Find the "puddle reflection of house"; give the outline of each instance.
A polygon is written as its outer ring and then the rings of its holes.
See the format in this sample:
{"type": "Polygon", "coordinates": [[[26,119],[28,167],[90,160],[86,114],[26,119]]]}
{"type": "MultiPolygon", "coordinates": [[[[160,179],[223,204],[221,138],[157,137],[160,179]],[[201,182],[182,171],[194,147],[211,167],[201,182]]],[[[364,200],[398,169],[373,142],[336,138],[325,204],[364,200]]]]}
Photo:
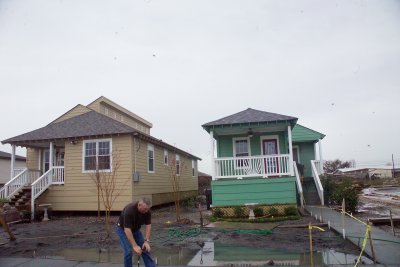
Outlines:
{"type": "MultiPolygon", "coordinates": [[[[309,262],[309,254],[303,254],[280,249],[272,249],[252,247],[239,246],[216,243],[210,242],[206,242],[203,251],[199,251],[188,264],[190,266],[265,266],[273,262],[275,266],[297,266],[309,262]]],[[[317,254],[314,259],[314,263],[321,263],[321,256],[317,254]]]]}

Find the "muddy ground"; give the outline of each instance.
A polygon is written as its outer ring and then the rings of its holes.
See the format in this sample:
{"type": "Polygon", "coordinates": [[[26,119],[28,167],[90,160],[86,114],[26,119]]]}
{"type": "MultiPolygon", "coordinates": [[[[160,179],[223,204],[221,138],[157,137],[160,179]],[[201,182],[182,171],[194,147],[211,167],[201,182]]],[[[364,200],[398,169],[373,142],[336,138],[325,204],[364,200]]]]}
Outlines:
{"type": "MultiPolygon", "coordinates": [[[[60,251],[67,249],[98,249],[112,251],[121,251],[118,238],[113,229],[111,237],[106,243],[103,239],[106,235],[104,221],[94,216],[59,216],[53,216],[51,221],[13,224],[11,228],[17,240],[10,243],[4,230],[0,230],[0,253],[0,257],[48,257],[60,255],[60,251]]],[[[169,221],[175,221],[174,207],[165,207],[158,209],[154,209],[152,217],[152,246],[154,250],[160,247],[181,247],[191,249],[199,249],[203,242],[212,241],[240,246],[283,249],[301,253],[309,251],[309,237],[307,228],[274,228],[271,234],[265,235],[250,233],[239,233],[232,231],[227,232],[210,230],[198,231],[194,233],[188,230],[185,226],[181,225],[178,231],[171,233],[169,221]]],[[[326,231],[313,231],[313,244],[314,250],[322,250],[328,248],[341,252],[359,254],[358,248],[349,242],[345,241],[333,232],[324,227],[326,231]]],[[[306,216],[299,220],[280,222],[279,225],[294,225],[316,223],[314,218],[306,216]]],[[[195,209],[183,212],[181,217],[186,218],[198,224],[200,220],[199,212],[195,209]]],[[[117,215],[111,217],[113,228],[118,218],[117,215]]]]}

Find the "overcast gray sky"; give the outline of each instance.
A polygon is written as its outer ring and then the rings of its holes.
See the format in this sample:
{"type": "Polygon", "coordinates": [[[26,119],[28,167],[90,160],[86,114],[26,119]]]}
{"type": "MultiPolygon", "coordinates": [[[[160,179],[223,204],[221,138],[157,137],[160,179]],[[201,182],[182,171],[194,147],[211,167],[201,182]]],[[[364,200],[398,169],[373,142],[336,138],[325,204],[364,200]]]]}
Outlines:
{"type": "MultiPolygon", "coordinates": [[[[392,153],[400,164],[400,106],[400,2],[387,0],[300,1],[196,0],[153,0],[101,1],[97,0],[23,1],[0,0],[0,82],[1,124],[0,141],[44,126],[77,104],[86,105],[103,95],[153,123],[152,135],[202,158],[200,171],[210,172],[209,136],[200,126],[205,123],[250,108],[298,117],[300,124],[326,134],[323,144],[324,159],[355,160],[360,163],[379,163],[390,162],[392,153]]],[[[0,150],[11,152],[11,145],[0,145],[0,150]]],[[[18,154],[24,154],[23,149],[17,149],[18,154]]]]}

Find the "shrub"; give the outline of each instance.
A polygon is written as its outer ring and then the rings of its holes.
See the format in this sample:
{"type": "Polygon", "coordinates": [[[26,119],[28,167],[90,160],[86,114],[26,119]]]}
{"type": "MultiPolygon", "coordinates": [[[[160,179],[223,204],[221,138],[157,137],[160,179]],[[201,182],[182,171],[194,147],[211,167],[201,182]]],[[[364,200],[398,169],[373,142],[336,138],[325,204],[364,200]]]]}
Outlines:
{"type": "Polygon", "coordinates": [[[254,211],[255,218],[256,217],[262,217],[264,215],[264,211],[262,207],[255,207],[253,211],[254,211]]]}
{"type": "Polygon", "coordinates": [[[239,206],[235,206],[234,209],[234,216],[240,218],[245,216],[244,208],[239,206]]]}
{"type": "Polygon", "coordinates": [[[6,198],[0,198],[0,207],[4,205],[4,204],[9,202],[10,201],[6,198]]]}
{"type": "Polygon", "coordinates": [[[271,216],[275,216],[279,215],[279,211],[274,207],[270,207],[268,211],[268,212],[271,216]]]}
{"type": "Polygon", "coordinates": [[[213,208],[213,216],[217,218],[221,218],[225,215],[224,214],[223,210],[219,208],[215,208],[214,210],[213,208]]]}
{"type": "Polygon", "coordinates": [[[358,204],[358,190],[354,187],[353,186],[350,180],[346,180],[336,187],[332,195],[334,201],[336,205],[341,205],[343,198],[345,199],[345,207],[347,211],[355,212],[356,208],[358,204]]]}
{"type": "Polygon", "coordinates": [[[197,196],[190,196],[192,197],[188,197],[181,200],[181,204],[183,207],[190,208],[195,208],[196,206],[197,200],[197,196]]]}
{"type": "Polygon", "coordinates": [[[293,216],[298,215],[298,212],[296,207],[294,206],[289,206],[284,208],[284,212],[286,216],[293,216]]]}

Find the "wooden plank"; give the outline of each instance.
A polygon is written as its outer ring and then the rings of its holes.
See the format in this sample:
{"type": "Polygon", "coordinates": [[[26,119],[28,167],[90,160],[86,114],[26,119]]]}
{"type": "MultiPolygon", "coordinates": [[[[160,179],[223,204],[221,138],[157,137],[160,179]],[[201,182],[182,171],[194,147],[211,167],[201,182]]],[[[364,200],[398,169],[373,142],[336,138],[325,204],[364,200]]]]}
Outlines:
{"type": "MultiPolygon", "coordinates": [[[[391,224],[390,219],[390,217],[383,217],[379,218],[369,218],[368,220],[374,225],[380,225],[385,224],[389,225],[391,224]]],[[[400,217],[392,217],[394,226],[395,225],[400,225],[400,217]]]]}

